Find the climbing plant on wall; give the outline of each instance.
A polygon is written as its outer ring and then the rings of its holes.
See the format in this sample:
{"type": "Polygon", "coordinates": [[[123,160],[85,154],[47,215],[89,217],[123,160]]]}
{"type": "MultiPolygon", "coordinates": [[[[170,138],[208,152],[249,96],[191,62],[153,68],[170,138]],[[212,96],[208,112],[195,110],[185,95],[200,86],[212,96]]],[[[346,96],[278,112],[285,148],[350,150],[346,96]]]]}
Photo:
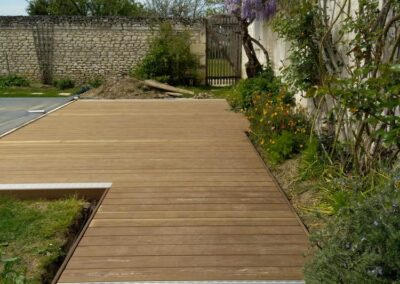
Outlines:
{"type": "Polygon", "coordinates": [[[291,64],[284,69],[285,80],[294,88],[313,100],[315,105],[314,118],[314,130],[319,137],[324,137],[324,150],[332,159],[336,159],[362,175],[379,166],[391,166],[398,156],[400,147],[400,119],[398,115],[400,98],[400,14],[400,2],[396,0],[385,0],[381,3],[377,0],[358,0],[328,1],[300,0],[297,5],[289,5],[280,11],[274,22],[275,29],[281,37],[292,43],[290,58],[291,64]]]}
{"type": "Polygon", "coordinates": [[[43,22],[32,26],[32,31],[35,45],[35,49],[37,56],[40,70],[41,74],[41,79],[42,83],[47,84],[52,84],[53,78],[53,70],[54,48],[54,25],[50,22],[43,22]]]}

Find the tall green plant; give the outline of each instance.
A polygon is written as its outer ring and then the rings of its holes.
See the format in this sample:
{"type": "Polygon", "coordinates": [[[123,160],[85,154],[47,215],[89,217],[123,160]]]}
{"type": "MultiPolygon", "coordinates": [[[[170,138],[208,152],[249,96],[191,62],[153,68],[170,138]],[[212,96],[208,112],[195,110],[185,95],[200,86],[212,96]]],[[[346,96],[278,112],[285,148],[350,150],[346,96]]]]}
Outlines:
{"type": "Polygon", "coordinates": [[[160,33],[150,43],[150,49],[148,53],[135,71],[135,75],[145,79],[156,79],[173,84],[179,84],[184,83],[188,79],[194,79],[197,75],[198,59],[192,54],[190,49],[191,41],[190,33],[187,31],[178,32],[174,30],[172,24],[169,22],[163,22],[160,27],[160,33]]]}
{"type": "Polygon", "coordinates": [[[285,10],[279,12],[273,21],[273,27],[280,37],[293,43],[290,48],[289,56],[290,64],[282,70],[285,80],[292,84],[296,91],[305,91],[313,86],[321,84],[321,73],[318,54],[319,54],[318,45],[316,39],[319,34],[319,12],[318,8],[313,1],[301,1],[290,6],[286,6],[285,10]]]}

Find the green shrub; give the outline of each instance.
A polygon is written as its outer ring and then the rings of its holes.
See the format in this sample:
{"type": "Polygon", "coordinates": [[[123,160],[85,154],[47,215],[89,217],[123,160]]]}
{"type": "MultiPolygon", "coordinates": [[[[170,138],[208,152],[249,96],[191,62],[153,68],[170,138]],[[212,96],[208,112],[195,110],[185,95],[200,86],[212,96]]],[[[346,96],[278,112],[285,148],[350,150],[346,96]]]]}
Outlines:
{"type": "Polygon", "coordinates": [[[300,152],[305,149],[309,136],[310,126],[305,113],[302,109],[297,109],[295,103],[294,94],[288,91],[287,86],[276,76],[271,68],[266,68],[257,77],[241,81],[228,96],[228,100],[234,109],[244,111],[250,122],[250,137],[254,143],[258,145],[267,157],[269,163],[273,165],[281,162],[300,152]]]}
{"type": "Polygon", "coordinates": [[[93,77],[95,78],[90,79],[88,83],[88,85],[92,88],[97,88],[99,87],[104,83],[102,78],[98,77],[93,77]]]}
{"type": "MultiPolygon", "coordinates": [[[[337,214],[331,218],[326,227],[312,236],[312,244],[316,249],[313,257],[306,267],[305,276],[307,283],[398,283],[400,279],[400,196],[400,174],[398,170],[396,175],[382,188],[374,189],[372,194],[361,201],[357,198],[352,197],[349,205],[339,210],[337,214]]],[[[372,191],[368,187],[363,192],[372,191]]]]}
{"type": "Polygon", "coordinates": [[[25,87],[30,85],[29,81],[24,77],[17,75],[8,75],[6,76],[0,76],[0,88],[17,87],[25,87]]]}
{"type": "Polygon", "coordinates": [[[190,50],[191,41],[189,31],[178,32],[174,31],[171,23],[166,22],[160,25],[160,34],[150,42],[150,51],[145,57],[133,73],[136,76],[143,79],[158,79],[164,82],[172,84],[185,84],[188,80],[192,80],[197,76],[196,72],[198,65],[198,61],[195,55],[192,54],[190,50]]]}
{"type": "Polygon", "coordinates": [[[263,72],[256,77],[240,81],[235,87],[233,91],[228,97],[230,103],[234,109],[247,111],[254,106],[253,97],[257,95],[265,95],[273,97],[279,94],[280,86],[281,85],[279,81],[275,76],[273,70],[267,67],[263,72]]]}
{"type": "Polygon", "coordinates": [[[277,164],[289,158],[294,154],[300,153],[306,147],[309,135],[310,127],[306,114],[300,109],[295,108],[293,95],[282,85],[278,95],[273,94],[253,95],[252,103],[252,107],[248,109],[247,113],[251,126],[251,133],[252,140],[263,148],[271,164],[277,164]]]}
{"type": "Polygon", "coordinates": [[[288,131],[283,131],[281,134],[277,135],[273,135],[271,138],[271,143],[270,143],[266,146],[266,150],[269,160],[270,164],[276,164],[280,163],[286,159],[290,157],[294,150],[294,138],[292,133],[288,131]]]}
{"type": "Polygon", "coordinates": [[[54,80],[53,85],[57,88],[61,90],[64,90],[72,88],[76,85],[75,84],[70,78],[61,78],[63,79],[54,80]]]}

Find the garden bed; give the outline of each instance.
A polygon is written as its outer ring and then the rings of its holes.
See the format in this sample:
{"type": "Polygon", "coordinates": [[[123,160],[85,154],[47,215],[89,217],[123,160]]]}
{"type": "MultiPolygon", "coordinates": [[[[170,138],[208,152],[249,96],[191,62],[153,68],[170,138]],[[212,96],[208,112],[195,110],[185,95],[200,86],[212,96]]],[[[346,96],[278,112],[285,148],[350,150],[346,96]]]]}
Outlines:
{"type": "Polygon", "coordinates": [[[68,198],[59,200],[47,201],[22,201],[0,196],[0,283],[50,283],[61,264],[66,254],[76,238],[76,236],[81,230],[89,215],[87,202],[76,198],[68,198]]]}

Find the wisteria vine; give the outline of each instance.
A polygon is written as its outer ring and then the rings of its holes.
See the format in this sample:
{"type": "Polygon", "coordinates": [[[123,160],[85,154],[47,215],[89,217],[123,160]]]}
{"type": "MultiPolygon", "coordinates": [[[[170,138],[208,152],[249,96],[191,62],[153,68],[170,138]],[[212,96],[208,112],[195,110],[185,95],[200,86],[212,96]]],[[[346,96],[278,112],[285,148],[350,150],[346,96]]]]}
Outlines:
{"type": "Polygon", "coordinates": [[[251,22],[255,20],[267,20],[276,13],[277,7],[277,0],[225,0],[225,6],[228,12],[229,13],[240,18],[251,22]]]}

